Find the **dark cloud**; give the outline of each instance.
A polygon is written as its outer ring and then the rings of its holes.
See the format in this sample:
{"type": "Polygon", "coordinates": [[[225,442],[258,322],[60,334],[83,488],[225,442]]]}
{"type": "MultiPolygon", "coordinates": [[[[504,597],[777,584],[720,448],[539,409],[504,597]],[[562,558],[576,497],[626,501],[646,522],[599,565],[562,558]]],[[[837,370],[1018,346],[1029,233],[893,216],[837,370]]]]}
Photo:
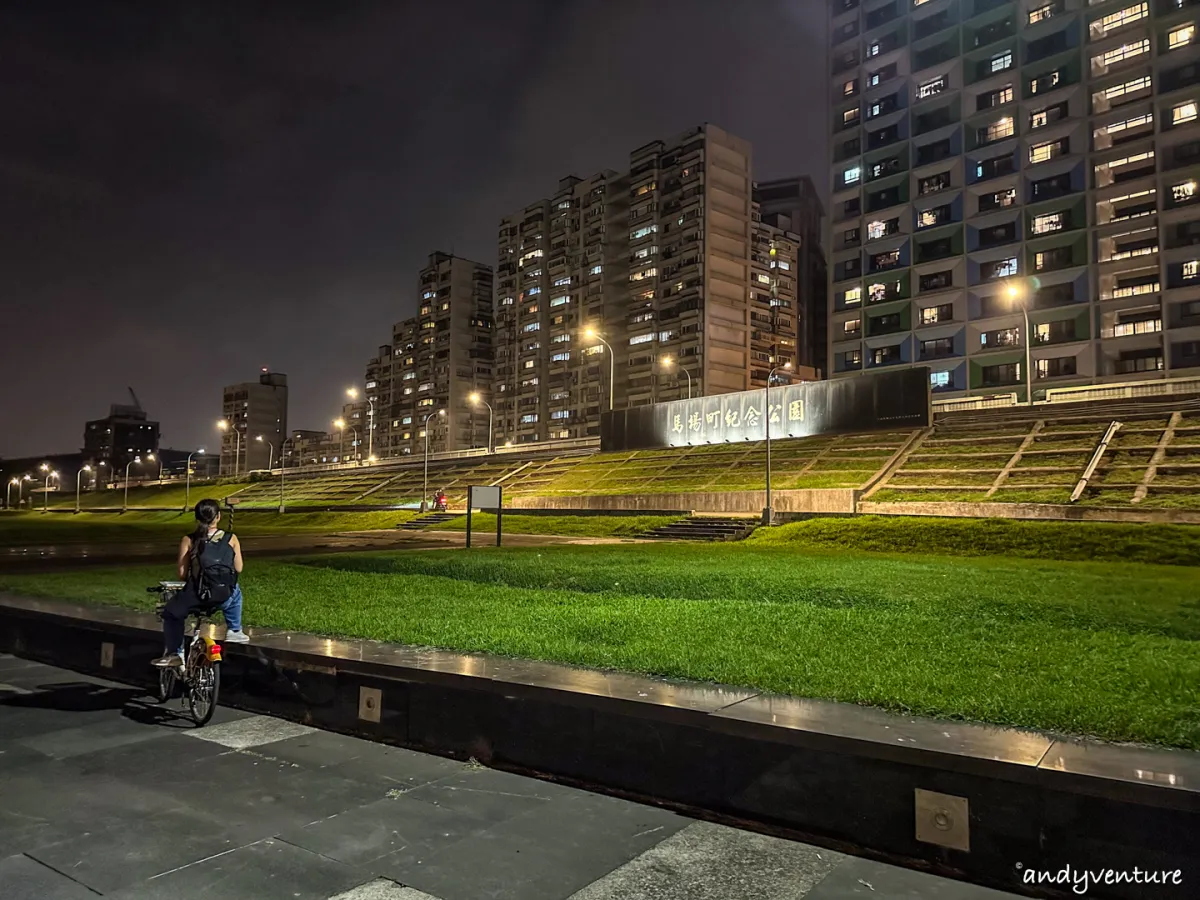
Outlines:
{"type": "Polygon", "coordinates": [[[0,116],[6,135],[0,154],[0,335],[0,452],[12,455],[76,448],[84,420],[104,413],[130,383],[163,426],[164,443],[181,447],[210,441],[222,384],[253,376],[261,364],[289,373],[294,426],[323,427],[393,321],[414,312],[414,273],[433,249],[447,249],[491,263],[498,218],[553,190],[559,176],[624,166],[631,148],[709,120],[754,142],[756,173],[764,178],[807,171],[825,183],[823,5],[807,0],[525,0],[461,2],[60,3],[0,4],[0,116]]]}

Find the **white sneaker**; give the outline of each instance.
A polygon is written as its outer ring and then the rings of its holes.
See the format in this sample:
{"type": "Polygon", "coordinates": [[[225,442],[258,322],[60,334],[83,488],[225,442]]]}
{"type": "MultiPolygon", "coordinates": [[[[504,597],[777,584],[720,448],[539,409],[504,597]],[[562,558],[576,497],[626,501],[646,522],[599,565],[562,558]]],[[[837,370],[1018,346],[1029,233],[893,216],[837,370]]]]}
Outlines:
{"type": "Polygon", "coordinates": [[[225,643],[243,644],[249,642],[250,638],[242,631],[227,630],[224,639],[225,643]]]}

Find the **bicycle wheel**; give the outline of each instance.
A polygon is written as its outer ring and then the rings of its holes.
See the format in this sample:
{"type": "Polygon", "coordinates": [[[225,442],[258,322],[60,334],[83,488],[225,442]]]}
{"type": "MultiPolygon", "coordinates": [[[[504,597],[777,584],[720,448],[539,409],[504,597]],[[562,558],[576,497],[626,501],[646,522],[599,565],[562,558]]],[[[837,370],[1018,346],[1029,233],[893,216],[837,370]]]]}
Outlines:
{"type": "Polygon", "coordinates": [[[197,664],[188,693],[189,708],[193,719],[198,727],[206,724],[211,718],[217,705],[220,680],[220,666],[207,660],[202,660],[197,664]]]}
{"type": "Polygon", "coordinates": [[[158,681],[158,697],[159,701],[165,703],[172,699],[175,695],[178,683],[177,677],[173,668],[166,667],[159,670],[158,681]]]}

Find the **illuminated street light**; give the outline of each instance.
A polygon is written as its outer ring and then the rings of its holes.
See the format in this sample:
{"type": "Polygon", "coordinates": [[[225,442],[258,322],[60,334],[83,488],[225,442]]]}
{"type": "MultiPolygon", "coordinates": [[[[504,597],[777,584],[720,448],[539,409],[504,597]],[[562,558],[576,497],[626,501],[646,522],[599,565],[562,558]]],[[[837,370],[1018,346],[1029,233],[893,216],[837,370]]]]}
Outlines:
{"type": "Polygon", "coordinates": [[[614,378],[615,380],[615,360],[612,348],[605,340],[601,334],[594,329],[589,327],[584,332],[585,337],[599,341],[608,351],[609,361],[609,384],[608,407],[611,412],[613,408],[614,378]]]}
{"type": "Polygon", "coordinates": [[[273,470],[274,450],[273,443],[260,434],[255,438],[256,442],[266,443],[269,449],[269,457],[268,470],[273,470]]]}
{"type": "Polygon", "coordinates": [[[238,474],[240,458],[240,432],[234,424],[233,426],[226,420],[222,419],[217,422],[217,426],[219,430],[223,431],[230,430],[231,426],[236,439],[233,466],[233,476],[238,474]]]}
{"type": "Polygon", "coordinates": [[[791,361],[780,366],[774,366],[769,371],[764,392],[765,396],[765,409],[764,414],[766,442],[766,504],[763,514],[763,524],[768,526],[774,524],[774,515],[772,505],[772,487],[770,415],[770,390],[777,370],[782,369],[789,372],[792,368],[791,361]]]}
{"type": "Polygon", "coordinates": [[[687,377],[687,399],[691,400],[692,390],[692,381],[690,373],[687,369],[680,365],[676,365],[676,363],[671,356],[664,356],[660,362],[661,366],[668,371],[674,366],[677,372],[682,371],[687,377]]]}
{"type": "Polygon", "coordinates": [[[1023,341],[1025,348],[1025,378],[1027,390],[1027,405],[1032,406],[1034,401],[1033,397],[1031,359],[1031,343],[1030,322],[1028,312],[1028,298],[1021,286],[1014,282],[1009,282],[1006,291],[1010,301],[1015,304],[1019,302],[1024,322],[1023,341]]]}
{"type": "MultiPolygon", "coordinates": [[[[368,457],[373,457],[373,451],[374,411],[374,398],[368,394],[366,397],[369,407],[368,418],[369,416],[368,427],[369,443],[368,450],[368,457]]],[[[358,395],[358,390],[352,387],[347,390],[347,395],[352,399],[356,399],[358,395]]],[[[356,460],[358,456],[356,451],[356,460]]]]}
{"type": "Polygon", "coordinates": [[[125,470],[124,489],[124,496],[122,510],[123,514],[127,509],[130,467],[134,464],[141,464],[142,461],[140,456],[135,456],[134,459],[128,462],[125,470]]]}
{"type": "Polygon", "coordinates": [[[194,455],[204,455],[205,451],[203,447],[188,454],[185,466],[186,471],[185,478],[185,498],[184,511],[185,513],[190,505],[190,483],[192,471],[192,459],[194,455]]]}
{"type": "Polygon", "coordinates": [[[420,512],[427,512],[429,449],[429,420],[436,416],[445,417],[446,413],[445,409],[441,409],[430,413],[425,419],[425,442],[424,465],[423,489],[420,512]]]}
{"type": "Polygon", "coordinates": [[[332,423],[339,434],[339,459],[344,462],[344,430],[346,426],[345,419],[339,418],[332,423]]]}
{"type": "Polygon", "coordinates": [[[81,476],[85,472],[91,472],[93,468],[89,465],[84,465],[81,469],[77,471],[77,485],[75,511],[77,515],[80,511],[81,476]]]}
{"type": "MultiPolygon", "coordinates": [[[[44,491],[44,506],[43,513],[48,512],[48,507],[49,485],[51,479],[58,479],[58,473],[52,469],[46,472],[44,491]]],[[[49,469],[47,465],[42,465],[43,470],[49,469]]]]}
{"type": "Polygon", "coordinates": [[[494,452],[492,433],[494,415],[492,407],[487,401],[483,400],[479,392],[473,392],[469,395],[468,399],[473,405],[477,405],[481,403],[486,406],[489,412],[488,427],[488,453],[494,452]]]}

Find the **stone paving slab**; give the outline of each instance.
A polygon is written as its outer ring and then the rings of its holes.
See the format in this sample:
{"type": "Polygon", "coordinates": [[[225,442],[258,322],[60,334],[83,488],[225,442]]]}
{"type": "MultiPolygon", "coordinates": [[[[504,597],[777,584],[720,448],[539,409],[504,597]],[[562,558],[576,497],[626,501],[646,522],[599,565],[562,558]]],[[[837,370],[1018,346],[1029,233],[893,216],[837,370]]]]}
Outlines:
{"type": "Polygon", "coordinates": [[[222,708],[209,728],[196,730],[175,705],[160,705],[130,688],[0,656],[0,771],[0,900],[76,900],[86,897],[252,900],[672,900],[840,900],[854,896],[883,900],[992,900],[1011,895],[850,857],[808,845],[689,819],[667,810],[222,708]]]}

